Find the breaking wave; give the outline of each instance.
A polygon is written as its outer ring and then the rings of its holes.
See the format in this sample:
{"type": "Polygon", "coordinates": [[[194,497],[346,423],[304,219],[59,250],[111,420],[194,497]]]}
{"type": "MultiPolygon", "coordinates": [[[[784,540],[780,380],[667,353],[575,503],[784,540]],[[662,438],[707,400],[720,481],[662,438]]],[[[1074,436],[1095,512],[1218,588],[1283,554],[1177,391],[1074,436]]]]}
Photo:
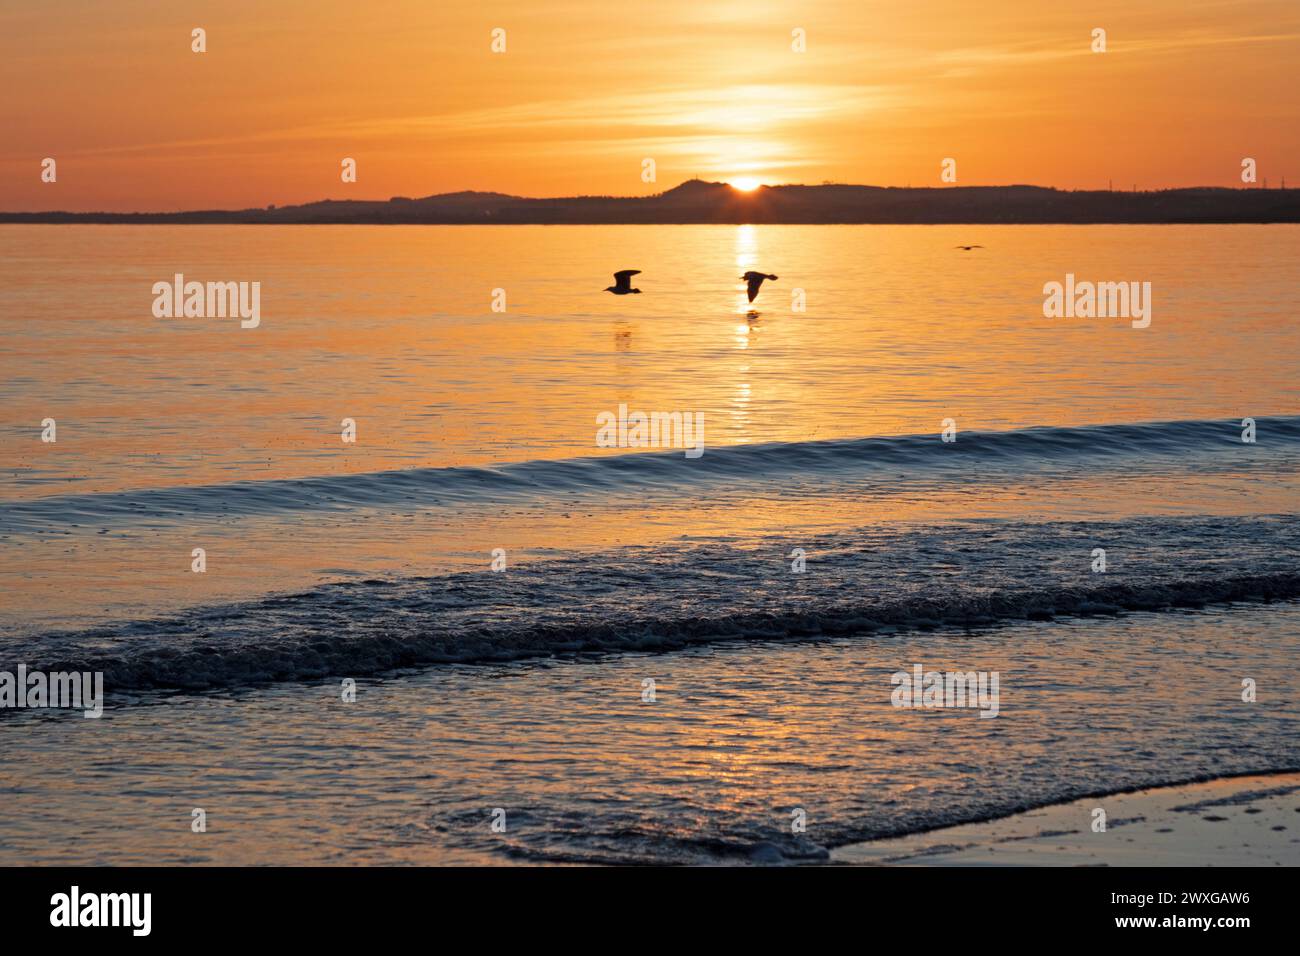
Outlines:
{"type": "Polygon", "coordinates": [[[1300,538],[1292,515],[1243,518],[1142,518],[1111,522],[969,522],[931,527],[870,528],[798,543],[807,551],[805,573],[792,573],[789,540],[761,539],[743,547],[727,544],[641,547],[516,565],[506,574],[487,571],[338,583],[242,603],[194,608],[172,616],[13,639],[4,649],[5,663],[51,670],[103,671],[109,692],[170,688],[212,689],[270,682],[365,676],[419,665],[510,660],[536,656],[663,650],[720,640],[804,640],[830,636],[950,627],[985,627],[1013,621],[1197,607],[1213,603],[1290,600],[1300,596],[1300,538]],[[1100,544],[1110,555],[1107,573],[1092,572],[1090,554],[1100,544]]]}

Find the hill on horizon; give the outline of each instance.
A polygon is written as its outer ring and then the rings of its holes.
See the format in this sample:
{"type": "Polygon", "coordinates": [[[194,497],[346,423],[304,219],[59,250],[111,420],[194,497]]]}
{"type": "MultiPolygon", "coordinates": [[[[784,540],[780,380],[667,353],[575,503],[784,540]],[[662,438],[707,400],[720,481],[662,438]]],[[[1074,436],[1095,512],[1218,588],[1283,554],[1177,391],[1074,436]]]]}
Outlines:
{"type": "Polygon", "coordinates": [[[725,183],[691,179],[655,195],[639,197],[590,196],[530,198],[496,192],[460,191],[417,198],[395,197],[385,200],[326,199],[303,204],[244,209],[130,213],[70,212],[0,213],[0,223],[269,224],[591,224],[786,223],[790,224],[1167,223],[1267,223],[1300,222],[1300,192],[1286,189],[1195,187],[1150,191],[1067,191],[1032,185],[988,186],[898,187],[839,184],[762,186],[745,193],[725,183]]]}

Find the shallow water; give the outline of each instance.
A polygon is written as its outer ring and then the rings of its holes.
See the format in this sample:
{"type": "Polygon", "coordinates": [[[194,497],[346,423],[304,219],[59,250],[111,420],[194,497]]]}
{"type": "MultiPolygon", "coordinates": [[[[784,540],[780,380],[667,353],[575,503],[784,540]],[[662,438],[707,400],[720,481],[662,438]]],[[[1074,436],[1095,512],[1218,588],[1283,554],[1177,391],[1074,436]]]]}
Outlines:
{"type": "Polygon", "coordinates": [[[725,644],[665,654],[626,654],[578,660],[442,667],[388,680],[361,681],[355,703],[342,703],[338,683],[284,684],[259,692],[133,701],[96,720],[21,716],[0,722],[6,745],[0,763],[0,863],[33,862],[692,862],[817,861],[828,846],[994,815],[1090,793],[1254,770],[1300,767],[1295,649],[1300,636],[1300,606],[1289,604],[1021,625],[982,631],[870,635],[812,643],[725,644]],[[892,707],[890,674],[917,664],[938,670],[958,668],[1001,672],[998,717],[983,720],[975,710],[912,710],[892,707]],[[207,811],[208,833],[191,833],[191,811],[207,811]],[[1258,702],[1241,702],[1241,681],[1257,680],[1258,702]],[[806,811],[807,832],[790,832],[795,808],[806,811]],[[493,809],[505,810],[505,833],[491,831],[493,809]],[[646,679],[655,680],[655,702],[641,700],[646,679]]]}
{"type": "Polygon", "coordinates": [[[98,671],[116,691],[175,687],[207,689],[336,675],[358,677],[419,664],[511,659],[587,651],[664,650],[700,643],[951,625],[965,627],[1076,614],[1204,606],[1208,602],[1300,598],[1300,544],[1289,516],[1029,523],[1004,520],[878,526],[827,536],[635,547],[529,562],[499,573],[484,569],[439,576],[359,580],[241,603],[221,603],[123,623],[11,638],[8,655],[49,671],[98,671]]]}

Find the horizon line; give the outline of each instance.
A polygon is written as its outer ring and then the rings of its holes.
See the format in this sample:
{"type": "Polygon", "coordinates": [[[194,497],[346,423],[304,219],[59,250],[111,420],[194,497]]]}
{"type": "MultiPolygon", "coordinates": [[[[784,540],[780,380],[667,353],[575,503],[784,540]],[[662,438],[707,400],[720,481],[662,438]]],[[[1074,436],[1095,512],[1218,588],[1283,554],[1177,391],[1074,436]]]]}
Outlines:
{"type": "Polygon", "coordinates": [[[660,192],[639,195],[577,194],[558,196],[527,196],[490,189],[460,189],[414,197],[397,195],[386,198],[325,198],[285,204],[274,203],[236,208],[201,207],[184,209],[115,211],[103,209],[92,210],[48,209],[27,211],[0,209],[0,216],[40,216],[59,215],[82,216],[156,216],[277,211],[330,203],[342,204],[349,203],[386,204],[397,202],[420,202],[454,196],[488,196],[527,202],[548,202],[581,200],[642,201],[657,199],[693,184],[728,189],[736,200],[755,200],[766,190],[840,188],[876,190],[895,190],[936,193],[963,190],[1022,189],[1074,194],[1081,193],[1132,195],[1148,195],[1156,193],[1209,191],[1278,193],[1295,191],[1286,186],[1284,177],[1278,188],[1253,183],[1234,186],[1207,185],[1162,187],[1138,189],[1134,183],[1129,189],[1101,188],[1067,188],[1026,183],[992,184],[945,184],[940,186],[884,185],[827,181],[816,183],[761,183],[749,189],[742,189],[726,181],[705,180],[696,175],[660,192]]]}

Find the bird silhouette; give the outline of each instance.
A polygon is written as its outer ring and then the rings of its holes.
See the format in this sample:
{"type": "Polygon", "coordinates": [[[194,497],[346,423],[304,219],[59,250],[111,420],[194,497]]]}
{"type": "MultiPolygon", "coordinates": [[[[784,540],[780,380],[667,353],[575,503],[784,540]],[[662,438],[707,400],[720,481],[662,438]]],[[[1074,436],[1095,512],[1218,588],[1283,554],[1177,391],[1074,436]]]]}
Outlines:
{"type": "Polygon", "coordinates": [[[747,287],[748,301],[752,303],[758,294],[761,286],[764,280],[776,280],[779,278],[775,275],[762,273],[755,271],[748,271],[740,278],[747,283],[747,287]]]}
{"type": "Polygon", "coordinates": [[[604,291],[610,292],[617,295],[636,294],[641,294],[641,289],[631,287],[631,277],[640,273],[641,270],[631,269],[626,269],[614,273],[615,285],[606,288],[604,291]]]}
{"type": "Polygon", "coordinates": [[[985,248],[981,245],[959,245],[953,248],[960,249],[966,251],[970,251],[974,249],[980,249],[985,248]]]}

